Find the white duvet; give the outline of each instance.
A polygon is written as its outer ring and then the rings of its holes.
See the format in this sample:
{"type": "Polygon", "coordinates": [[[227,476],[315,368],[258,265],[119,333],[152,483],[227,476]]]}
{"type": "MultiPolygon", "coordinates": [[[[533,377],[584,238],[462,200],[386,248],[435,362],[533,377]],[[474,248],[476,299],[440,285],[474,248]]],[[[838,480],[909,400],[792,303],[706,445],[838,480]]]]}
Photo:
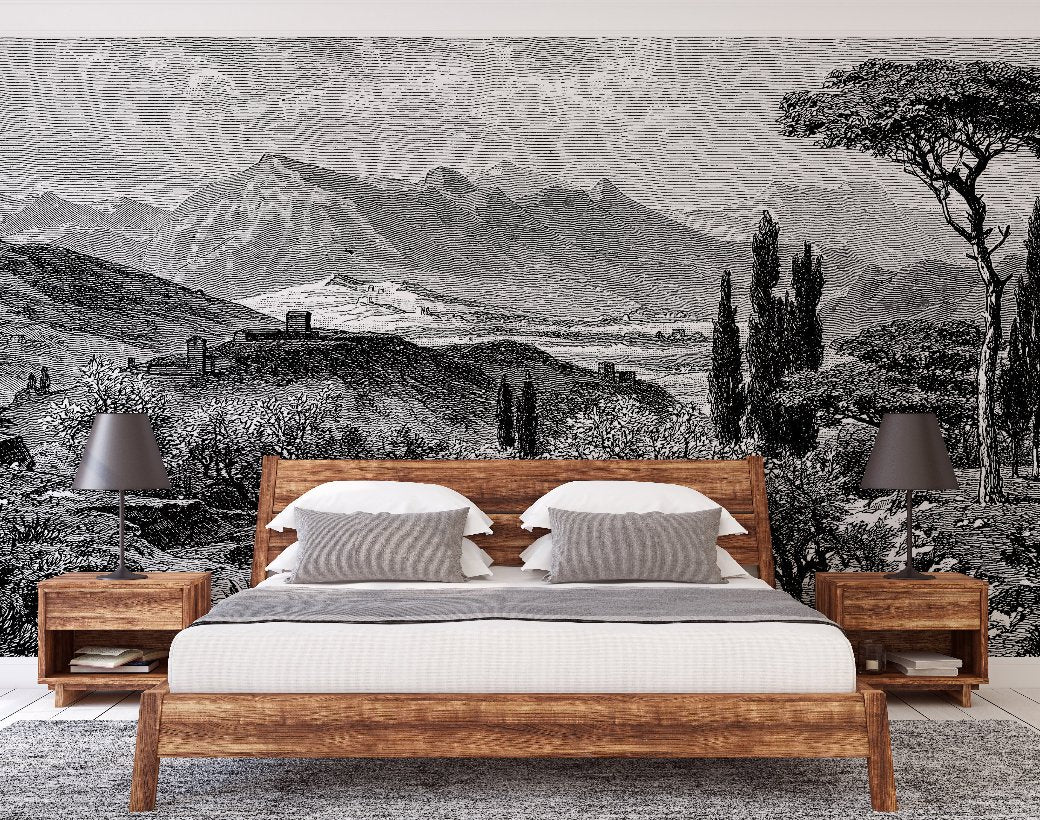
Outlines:
{"type": "MultiPolygon", "coordinates": [[[[169,658],[169,684],[172,692],[310,692],[774,692],[855,692],[855,668],[851,646],[841,631],[829,625],[790,623],[689,623],[667,624],[583,623],[489,620],[451,623],[391,624],[276,623],[212,625],[186,629],[175,637],[169,658]]],[[[542,574],[495,565],[493,577],[452,584],[413,582],[374,582],[319,586],[323,588],[486,588],[490,586],[545,586],[542,574]]],[[[300,585],[286,585],[284,573],[265,580],[261,586],[291,593],[300,585]]],[[[762,580],[747,577],[730,579],[729,588],[768,588],[762,580]]],[[[677,586],[666,581],[631,584],[647,588],[677,586]]]]}

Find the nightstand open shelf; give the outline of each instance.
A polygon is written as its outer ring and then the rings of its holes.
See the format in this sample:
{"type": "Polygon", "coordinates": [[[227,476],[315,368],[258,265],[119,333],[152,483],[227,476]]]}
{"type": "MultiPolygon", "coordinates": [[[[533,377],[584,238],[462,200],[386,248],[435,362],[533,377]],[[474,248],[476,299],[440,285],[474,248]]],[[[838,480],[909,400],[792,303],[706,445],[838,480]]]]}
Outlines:
{"type": "Polygon", "coordinates": [[[885,579],[881,573],[818,573],[816,577],[817,608],[843,628],[853,645],[865,641],[880,643],[890,652],[901,650],[919,650],[937,652],[961,659],[963,664],[957,676],[910,676],[896,670],[859,674],[858,679],[877,688],[944,691],[951,694],[959,705],[970,706],[972,689],[988,682],[988,585],[984,581],[955,573],[935,573],[934,580],[921,581],[885,579]]]}
{"type": "Polygon", "coordinates": [[[55,690],[55,706],[65,706],[77,699],[84,691],[95,690],[142,691],[164,682],[168,676],[165,661],[149,673],[71,673],[68,668],[76,650],[82,647],[96,645],[140,649],[168,649],[176,633],[208,612],[210,607],[210,573],[169,573],[155,572],[145,580],[125,581],[98,580],[95,573],[71,573],[41,582],[38,586],[39,610],[39,682],[55,690]]]}
{"type": "Polygon", "coordinates": [[[905,687],[932,690],[946,686],[954,687],[966,685],[975,686],[988,682],[987,678],[978,675],[938,676],[910,676],[898,671],[886,672],[878,674],[863,674],[858,676],[862,681],[881,686],[894,688],[905,687]]]}
{"type": "Polygon", "coordinates": [[[143,673],[114,673],[110,674],[96,673],[85,674],[66,672],[58,672],[40,678],[38,682],[52,686],[65,686],[71,688],[83,688],[83,679],[89,679],[90,689],[137,690],[142,691],[165,681],[167,676],[167,666],[164,661],[154,671],[143,673]]]}

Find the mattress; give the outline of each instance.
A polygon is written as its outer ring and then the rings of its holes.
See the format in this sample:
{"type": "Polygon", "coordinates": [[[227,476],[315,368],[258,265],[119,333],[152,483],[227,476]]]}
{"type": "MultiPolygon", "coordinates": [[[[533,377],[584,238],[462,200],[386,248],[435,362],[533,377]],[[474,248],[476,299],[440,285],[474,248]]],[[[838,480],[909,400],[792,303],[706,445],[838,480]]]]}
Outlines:
{"type": "MultiPolygon", "coordinates": [[[[855,691],[855,667],[851,645],[840,630],[825,624],[783,623],[588,623],[488,620],[447,623],[385,624],[298,623],[221,624],[185,629],[174,639],[169,658],[169,686],[173,693],[493,692],[498,693],[547,692],[769,692],[838,693],[855,691]]],[[[494,585],[546,586],[542,573],[525,572],[517,567],[494,566],[494,577],[453,584],[376,582],[312,586],[397,589],[450,588],[479,589],[494,585]]],[[[287,585],[285,573],[260,584],[290,595],[302,585],[287,585]]],[[[747,576],[728,580],[727,588],[768,588],[764,581],[747,576]]],[[[630,585],[652,589],[677,585],[666,582],[641,582],[630,585]]]]}

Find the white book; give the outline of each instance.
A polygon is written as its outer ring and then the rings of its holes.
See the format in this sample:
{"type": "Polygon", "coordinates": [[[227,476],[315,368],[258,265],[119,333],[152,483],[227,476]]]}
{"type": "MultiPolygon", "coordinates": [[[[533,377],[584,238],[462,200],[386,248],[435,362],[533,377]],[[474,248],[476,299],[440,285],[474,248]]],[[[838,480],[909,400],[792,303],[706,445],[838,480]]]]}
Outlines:
{"type": "Polygon", "coordinates": [[[932,668],[924,667],[908,667],[896,662],[890,660],[890,666],[908,676],[925,676],[954,677],[958,676],[959,672],[958,668],[948,667],[936,667],[932,668]]]}
{"type": "Polygon", "coordinates": [[[886,654],[888,659],[909,668],[959,668],[964,664],[961,659],[935,652],[910,650],[902,650],[898,651],[890,651],[886,654]]]}
{"type": "Polygon", "coordinates": [[[131,650],[127,649],[117,655],[76,653],[72,661],[78,665],[106,668],[112,668],[121,666],[131,661],[140,660],[144,653],[140,650],[131,650]]]}
{"type": "Polygon", "coordinates": [[[127,651],[132,651],[132,648],[124,647],[92,646],[86,646],[75,650],[75,654],[103,655],[108,656],[117,656],[127,651]]]}
{"type": "Polygon", "coordinates": [[[160,661],[156,660],[148,663],[133,661],[127,664],[113,668],[84,665],[75,662],[70,664],[69,671],[72,673],[89,674],[102,674],[117,673],[121,674],[144,673],[153,671],[160,665],[160,661]]]}

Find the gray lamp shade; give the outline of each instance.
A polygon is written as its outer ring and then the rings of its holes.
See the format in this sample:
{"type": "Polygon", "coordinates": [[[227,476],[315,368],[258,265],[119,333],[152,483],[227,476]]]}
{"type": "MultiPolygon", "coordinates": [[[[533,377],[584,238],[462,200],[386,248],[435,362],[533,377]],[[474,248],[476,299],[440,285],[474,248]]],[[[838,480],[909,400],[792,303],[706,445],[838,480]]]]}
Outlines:
{"type": "Polygon", "coordinates": [[[906,490],[931,490],[954,489],[959,486],[936,417],[933,413],[888,413],[883,416],[875,443],[869,458],[861,485],[865,489],[906,490]]]}
{"type": "Polygon", "coordinates": [[[123,490],[165,488],[171,487],[147,414],[117,413],[96,414],[79,466],[72,482],[73,489],[108,490],[123,490]]]}

